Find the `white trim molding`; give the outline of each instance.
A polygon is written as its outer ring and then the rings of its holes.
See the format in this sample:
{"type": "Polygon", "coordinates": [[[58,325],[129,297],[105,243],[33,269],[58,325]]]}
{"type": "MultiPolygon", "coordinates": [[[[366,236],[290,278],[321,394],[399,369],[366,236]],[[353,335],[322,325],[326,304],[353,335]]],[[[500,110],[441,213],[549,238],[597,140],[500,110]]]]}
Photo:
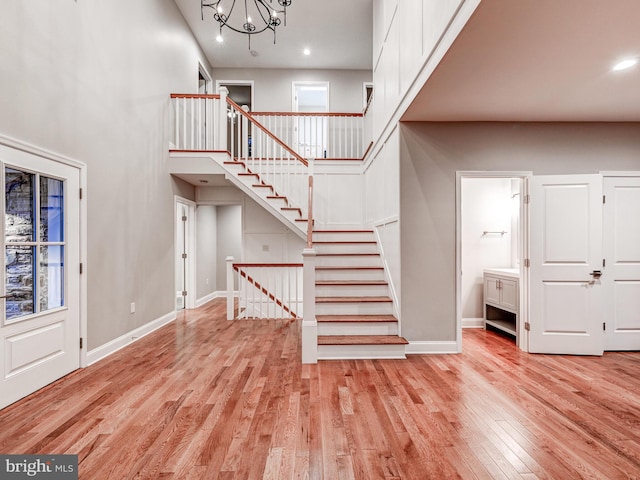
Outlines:
{"type": "Polygon", "coordinates": [[[474,328],[484,328],[485,326],[485,322],[484,318],[463,318],[462,321],[462,327],[463,329],[474,328]]]}
{"type": "Polygon", "coordinates": [[[172,311],[158,318],[119,337],[87,352],[87,365],[91,365],[105,358],[123,348],[133,343],[156,330],[174,321],[177,317],[176,311],[172,311]]]}
{"type": "Polygon", "coordinates": [[[405,346],[405,352],[407,355],[412,354],[454,354],[458,353],[458,345],[456,341],[410,341],[408,345],[405,346]]]}
{"type": "MultiPolygon", "coordinates": [[[[195,303],[195,308],[198,308],[211,301],[218,298],[226,298],[227,292],[218,290],[211,293],[202,297],[197,299],[195,303]]],[[[239,291],[234,291],[233,296],[239,299],[239,291]]]]}

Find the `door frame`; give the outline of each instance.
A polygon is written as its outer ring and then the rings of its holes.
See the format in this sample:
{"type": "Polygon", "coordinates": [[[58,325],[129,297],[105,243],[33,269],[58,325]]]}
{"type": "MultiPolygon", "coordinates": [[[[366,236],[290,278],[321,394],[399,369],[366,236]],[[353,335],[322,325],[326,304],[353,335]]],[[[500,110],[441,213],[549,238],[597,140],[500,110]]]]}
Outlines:
{"type": "Polygon", "coordinates": [[[78,221],[79,247],[79,257],[82,270],[79,276],[79,290],[78,294],[79,310],[79,330],[80,336],[83,340],[83,346],[79,350],[79,367],[83,368],[88,366],[87,354],[88,350],[87,305],[87,276],[86,272],[87,262],[87,210],[86,206],[87,188],[87,171],[86,164],[72,158],[49,151],[28,143],[0,134],[0,147],[4,147],[31,155],[39,156],[45,159],[78,169],[80,191],[79,196],[79,217],[78,221]]]}
{"type": "Polygon", "coordinates": [[[462,178],[505,178],[520,179],[522,183],[522,189],[520,193],[520,216],[518,236],[518,241],[522,254],[520,266],[519,295],[519,329],[518,334],[519,342],[519,348],[524,351],[528,351],[528,333],[525,329],[525,323],[529,321],[528,315],[529,295],[529,281],[528,270],[524,266],[524,260],[529,258],[529,212],[525,201],[529,193],[529,179],[534,173],[530,171],[456,171],[456,197],[455,201],[456,215],[456,260],[455,280],[456,300],[455,308],[456,316],[456,344],[458,353],[462,353],[462,178]]]}
{"type": "Polygon", "coordinates": [[[298,112],[298,106],[296,98],[296,86],[319,86],[326,87],[327,99],[326,108],[326,112],[330,112],[330,81],[292,81],[291,98],[291,112],[298,112]]]}
{"type": "Polygon", "coordinates": [[[216,80],[216,92],[219,93],[221,86],[228,85],[248,86],[251,90],[251,110],[254,111],[256,110],[255,106],[254,91],[255,91],[254,84],[254,80],[216,80]]]}
{"type": "MultiPolygon", "coordinates": [[[[195,213],[196,207],[196,202],[190,200],[175,194],[174,199],[174,281],[176,276],[175,268],[177,268],[178,254],[177,248],[178,242],[178,236],[180,232],[177,216],[180,205],[187,206],[187,238],[185,244],[185,249],[187,256],[185,281],[186,283],[185,288],[187,294],[184,300],[184,309],[192,309],[196,308],[196,246],[195,247],[196,217],[195,213]]],[[[175,311],[175,298],[173,298],[174,308],[175,311]]],[[[173,291],[176,292],[175,283],[173,291]]]]}

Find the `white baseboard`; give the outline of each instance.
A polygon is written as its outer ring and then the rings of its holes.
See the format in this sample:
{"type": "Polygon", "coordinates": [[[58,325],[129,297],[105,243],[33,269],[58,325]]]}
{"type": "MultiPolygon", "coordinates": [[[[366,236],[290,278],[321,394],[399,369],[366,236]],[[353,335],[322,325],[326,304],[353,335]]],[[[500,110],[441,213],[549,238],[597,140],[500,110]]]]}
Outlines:
{"type": "Polygon", "coordinates": [[[405,346],[405,354],[453,354],[458,353],[458,346],[456,341],[414,341],[405,346]]]}
{"type": "Polygon", "coordinates": [[[468,328],[484,328],[485,326],[485,322],[483,318],[463,318],[462,321],[462,327],[463,329],[468,328]]]}
{"type": "MultiPolygon", "coordinates": [[[[196,300],[195,307],[196,309],[207,303],[215,299],[220,298],[226,298],[226,290],[224,291],[215,291],[207,295],[196,300]]],[[[234,291],[234,297],[239,297],[239,291],[234,291]]]]}
{"type": "Polygon", "coordinates": [[[172,311],[161,317],[131,331],[109,342],[87,352],[87,365],[91,365],[101,360],[136,341],[154,331],[175,320],[176,318],[176,312],[172,311]]]}

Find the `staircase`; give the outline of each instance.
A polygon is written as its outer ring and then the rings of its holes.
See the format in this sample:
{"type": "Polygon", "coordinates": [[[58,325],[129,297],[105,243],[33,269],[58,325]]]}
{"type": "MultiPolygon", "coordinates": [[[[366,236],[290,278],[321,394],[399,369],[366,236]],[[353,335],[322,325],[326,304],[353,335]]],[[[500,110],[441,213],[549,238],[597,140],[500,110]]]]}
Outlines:
{"type": "Polygon", "coordinates": [[[318,359],[373,358],[405,358],[405,345],[409,343],[399,335],[398,321],[395,315],[393,302],[389,295],[389,286],[385,278],[384,268],[373,230],[313,230],[313,245],[317,252],[316,259],[316,317],[318,325],[318,359]]]}

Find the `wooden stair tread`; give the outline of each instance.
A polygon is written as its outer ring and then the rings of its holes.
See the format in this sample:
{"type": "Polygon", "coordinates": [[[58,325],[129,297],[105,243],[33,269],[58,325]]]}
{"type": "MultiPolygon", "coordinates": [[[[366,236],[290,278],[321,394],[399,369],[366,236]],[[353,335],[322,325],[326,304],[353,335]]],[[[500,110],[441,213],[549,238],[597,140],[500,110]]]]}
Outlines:
{"type": "Polygon", "coordinates": [[[381,280],[319,280],[315,282],[316,286],[369,286],[388,285],[387,281],[381,280]]]}
{"type": "Polygon", "coordinates": [[[392,302],[392,299],[388,297],[374,296],[369,297],[353,296],[346,296],[344,297],[316,297],[316,303],[343,303],[347,302],[351,303],[354,302],[366,303],[387,302],[392,302]]]}
{"type": "Polygon", "coordinates": [[[402,337],[391,335],[334,335],[330,336],[318,336],[318,345],[405,345],[409,343],[407,340],[402,337]]]}
{"type": "Polygon", "coordinates": [[[356,323],[384,322],[385,323],[398,321],[396,317],[392,315],[317,315],[316,318],[317,322],[333,322],[356,323]]]}

